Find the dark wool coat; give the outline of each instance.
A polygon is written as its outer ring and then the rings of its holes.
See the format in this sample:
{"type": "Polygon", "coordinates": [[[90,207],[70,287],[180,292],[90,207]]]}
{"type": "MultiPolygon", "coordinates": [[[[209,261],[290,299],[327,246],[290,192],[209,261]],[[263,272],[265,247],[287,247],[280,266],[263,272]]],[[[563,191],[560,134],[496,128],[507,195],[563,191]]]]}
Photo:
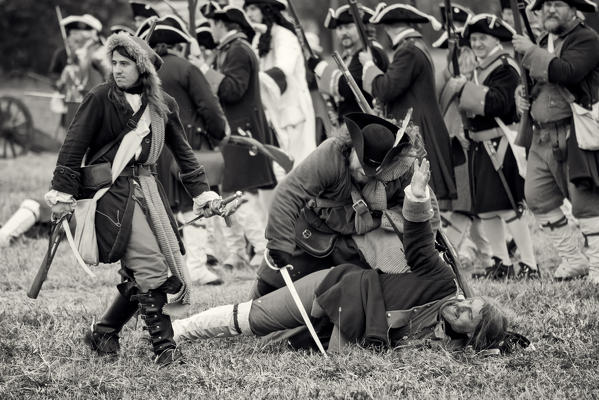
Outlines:
{"type": "MultiPolygon", "coordinates": [[[[592,104],[598,101],[599,75],[599,35],[580,21],[568,31],[560,35],[564,40],[559,57],[548,56],[546,51],[534,45],[524,56],[523,61],[524,66],[531,71],[531,77],[546,82],[554,83],[563,86],[574,95],[576,103],[590,110],[592,104]]],[[[572,122],[572,133],[567,144],[568,158],[568,171],[570,181],[576,185],[599,188],[599,151],[586,151],[578,148],[574,126],[572,122]]],[[[543,49],[547,48],[548,35],[544,35],[539,42],[539,46],[543,49]]],[[[536,92],[533,86],[532,95],[536,92]]]]}
{"type": "MultiPolygon", "coordinates": [[[[179,107],[179,115],[192,150],[209,149],[224,138],[226,131],[226,120],[217,97],[213,93],[206,79],[199,69],[183,58],[171,54],[167,54],[162,57],[164,63],[158,72],[164,90],[175,99],[179,107]],[[207,143],[210,137],[211,143],[207,143]]],[[[186,191],[178,177],[178,169],[170,150],[165,148],[157,164],[159,178],[164,188],[173,210],[187,211],[192,209],[193,201],[186,191]]],[[[210,171],[206,169],[206,173],[209,183],[211,178],[210,171]]]]}
{"type": "MultiPolygon", "coordinates": [[[[56,167],[52,181],[52,189],[72,195],[77,199],[90,197],[94,194],[82,190],[80,173],[82,160],[87,151],[92,155],[119,135],[125,129],[127,122],[134,114],[128,103],[124,109],[112,101],[108,95],[114,84],[104,83],[93,88],[85,97],[69,129],[63,145],[59,153],[56,167]]],[[[96,231],[101,262],[113,262],[121,258],[125,251],[131,230],[134,202],[132,198],[133,178],[128,176],[119,176],[105,195],[98,201],[96,216],[96,231]],[[114,249],[115,243],[120,244],[114,249]]],[[[181,170],[181,178],[191,196],[195,197],[209,189],[203,168],[198,162],[188,143],[179,118],[177,105],[173,98],[164,93],[165,100],[170,110],[168,118],[165,122],[165,144],[172,152],[181,170]]],[[[142,140],[142,153],[136,161],[132,160],[129,164],[142,163],[147,159],[151,144],[151,134],[142,140]]],[[[112,162],[119,146],[114,146],[106,155],[100,158],[97,163],[112,162]]],[[[167,206],[173,230],[178,233],[174,219],[167,206]]],[[[162,191],[163,202],[168,206],[168,201],[162,191]]]]}
{"type": "MultiPolygon", "coordinates": [[[[498,128],[495,117],[500,118],[506,125],[510,125],[518,121],[514,95],[516,88],[520,83],[519,73],[507,60],[508,54],[500,52],[487,58],[476,70],[479,75],[491,68],[493,69],[485,80],[478,85],[470,81],[461,96],[460,105],[468,117],[468,127],[471,137],[475,137],[477,132],[498,128]],[[474,92],[480,92],[484,100],[484,110],[477,108],[475,112],[471,107],[464,108],[464,97],[473,97],[474,92]],[[498,65],[497,60],[502,61],[498,65]]],[[[489,156],[482,143],[471,140],[468,156],[471,188],[473,192],[473,212],[478,213],[513,209],[498,174],[495,170],[489,156]]],[[[503,164],[503,173],[516,204],[524,199],[524,179],[520,176],[514,154],[508,145],[503,164]]],[[[501,138],[491,139],[496,149],[501,138]]]]}
{"type": "Polygon", "coordinates": [[[405,219],[403,240],[406,258],[412,272],[401,274],[384,274],[374,270],[367,270],[348,264],[333,268],[316,290],[316,300],[332,323],[339,328],[344,337],[350,341],[368,344],[389,344],[388,337],[394,338],[393,332],[388,332],[386,312],[393,310],[405,310],[445,298],[456,293],[457,287],[453,270],[440,258],[435,246],[434,235],[429,221],[419,222],[411,221],[405,210],[414,205],[430,209],[430,202],[425,204],[406,201],[404,208],[405,219]]]}
{"type": "MultiPolygon", "coordinates": [[[[218,85],[217,94],[230,126],[232,135],[238,135],[237,129],[241,128],[250,132],[255,139],[265,144],[273,144],[273,136],[267,124],[260,96],[259,69],[258,59],[246,39],[240,35],[235,35],[228,41],[219,46],[218,65],[218,70],[223,76],[218,85]]],[[[272,162],[260,154],[250,156],[248,149],[232,145],[227,145],[222,149],[225,160],[225,173],[222,187],[223,191],[228,192],[272,187],[276,182],[272,169],[272,162]]]]}
{"type": "MultiPolygon", "coordinates": [[[[387,117],[403,120],[409,108],[413,108],[412,121],[419,126],[426,150],[431,170],[431,185],[438,199],[451,199],[456,198],[456,191],[449,135],[435,97],[436,93],[434,67],[427,53],[423,52],[424,45],[420,36],[404,39],[396,48],[391,62],[388,69],[384,74],[380,74],[373,79],[371,91],[372,95],[384,104],[387,117]],[[416,41],[420,41],[421,46],[416,46],[416,41]]],[[[365,89],[369,89],[365,81],[365,89]]]]}

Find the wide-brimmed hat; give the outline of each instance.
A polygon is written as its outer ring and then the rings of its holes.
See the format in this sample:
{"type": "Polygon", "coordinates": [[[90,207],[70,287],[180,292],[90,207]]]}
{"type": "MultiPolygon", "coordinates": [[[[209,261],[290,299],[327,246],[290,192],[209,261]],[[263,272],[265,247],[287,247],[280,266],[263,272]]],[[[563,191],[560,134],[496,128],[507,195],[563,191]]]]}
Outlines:
{"type": "Polygon", "coordinates": [[[146,73],[155,75],[160,68],[163,62],[161,58],[144,40],[137,36],[132,36],[125,32],[121,32],[112,35],[107,38],[105,48],[110,62],[114,49],[122,46],[133,59],[135,61],[138,71],[142,74],[146,73]]]}
{"type": "Polygon", "coordinates": [[[138,17],[149,18],[154,16],[159,17],[158,12],[151,6],[145,3],[141,2],[130,1],[130,4],[133,15],[133,17],[138,17]]]}
{"type": "Polygon", "coordinates": [[[404,4],[396,4],[388,5],[385,3],[379,3],[375,10],[375,15],[371,18],[370,23],[375,24],[411,23],[415,23],[419,24],[430,23],[434,30],[440,30],[443,26],[438,20],[431,15],[425,13],[410,5],[404,4]]]}
{"type": "Polygon", "coordinates": [[[400,128],[394,124],[382,118],[370,114],[360,113],[349,113],[344,116],[344,120],[346,124],[352,143],[364,172],[368,176],[374,176],[386,165],[393,160],[405,144],[409,144],[409,137],[405,134],[398,142],[396,136],[400,132],[400,128]]]}
{"type": "Polygon", "coordinates": [[[216,48],[216,43],[214,39],[210,25],[209,21],[205,21],[198,25],[195,31],[197,43],[207,49],[211,50],[216,48]]]}
{"type": "MultiPolygon", "coordinates": [[[[167,15],[158,19],[157,19],[155,28],[149,40],[149,44],[153,47],[159,43],[164,43],[168,45],[172,45],[180,43],[190,43],[192,39],[186,32],[187,30],[185,23],[179,18],[173,15],[167,15]]],[[[146,27],[138,36],[146,40],[148,30],[146,27]]]]}
{"type": "Polygon", "coordinates": [[[245,8],[250,5],[269,5],[277,9],[281,10],[281,11],[286,9],[287,7],[287,1],[285,0],[245,0],[244,3],[243,7],[245,8]]]}
{"type": "Polygon", "coordinates": [[[227,22],[235,23],[239,25],[242,31],[248,38],[251,41],[255,34],[255,31],[250,22],[246,14],[243,9],[233,6],[229,5],[219,10],[215,10],[211,18],[215,20],[219,20],[227,22]]]}
{"type": "Polygon", "coordinates": [[[96,18],[88,13],[83,15],[71,15],[66,17],[62,19],[61,23],[67,31],[72,29],[85,30],[94,30],[101,33],[103,27],[101,22],[96,18]]]}
{"type": "Polygon", "coordinates": [[[502,41],[511,41],[516,32],[512,27],[500,18],[495,15],[489,14],[478,14],[471,17],[466,23],[462,34],[465,40],[469,41],[469,39],[472,33],[483,33],[494,37],[502,41]]]}
{"type": "MultiPolygon", "coordinates": [[[[334,29],[340,26],[345,24],[354,23],[354,21],[349,5],[343,5],[335,9],[329,8],[327,15],[324,22],[324,27],[328,29],[334,29]]],[[[364,24],[368,24],[370,20],[374,15],[374,10],[371,9],[360,4],[358,7],[364,24]]]]}
{"type": "MultiPolygon", "coordinates": [[[[592,0],[562,0],[568,4],[572,7],[574,7],[579,11],[593,13],[598,11],[597,4],[592,0]]],[[[536,0],[529,6],[532,11],[541,10],[543,3],[549,0],[536,0]]]]}

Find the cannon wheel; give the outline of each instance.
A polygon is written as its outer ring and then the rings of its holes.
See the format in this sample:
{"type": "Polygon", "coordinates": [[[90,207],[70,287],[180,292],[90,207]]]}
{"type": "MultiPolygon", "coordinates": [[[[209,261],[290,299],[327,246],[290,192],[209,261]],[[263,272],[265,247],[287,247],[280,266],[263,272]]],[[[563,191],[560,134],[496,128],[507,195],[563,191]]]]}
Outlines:
{"type": "Polygon", "coordinates": [[[9,158],[9,149],[13,158],[26,153],[29,149],[33,132],[33,123],[31,114],[26,105],[20,99],[9,96],[2,96],[0,99],[0,156],[3,158],[9,158]]]}

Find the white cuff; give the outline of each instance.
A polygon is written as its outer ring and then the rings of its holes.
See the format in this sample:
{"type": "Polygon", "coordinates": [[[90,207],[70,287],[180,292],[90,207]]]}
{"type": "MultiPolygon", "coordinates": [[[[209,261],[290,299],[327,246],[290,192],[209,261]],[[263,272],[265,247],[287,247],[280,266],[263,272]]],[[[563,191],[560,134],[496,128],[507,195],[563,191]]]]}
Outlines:
{"type": "Polygon", "coordinates": [[[72,195],[52,189],[43,196],[46,202],[50,207],[58,203],[72,203],[77,202],[72,195]]]}
{"type": "Polygon", "coordinates": [[[316,66],[314,70],[315,75],[319,78],[321,77],[328,65],[329,64],[325,61],[320,61],[316,66]]]}
{"type": "Polygon", "coordinates": [[[430,200],[430,191],[428,186],[426,187],[425,196],[423,197],[416,197],[413,193],[411,188],[411,184],[404,189],[404,190],[406,198],[407,199],[412,202],[424,203],[425,202],[429,200],[430,200]]]}

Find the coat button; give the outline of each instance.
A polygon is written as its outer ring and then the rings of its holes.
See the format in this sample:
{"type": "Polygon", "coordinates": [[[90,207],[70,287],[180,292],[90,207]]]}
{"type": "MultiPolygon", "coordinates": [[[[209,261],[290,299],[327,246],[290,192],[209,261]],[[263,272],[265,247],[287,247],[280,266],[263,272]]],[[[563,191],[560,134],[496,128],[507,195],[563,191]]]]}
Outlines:
{"type": "Polygon", "coordinates": [[[146,138],[145,141],[145,143],[150,143],[150,139],[148,138],[146,138]]]}
{"type": "Polygon", "coordinates": [[[75,179],[75,174],[71,174],[71,178],[75,179]]]}

